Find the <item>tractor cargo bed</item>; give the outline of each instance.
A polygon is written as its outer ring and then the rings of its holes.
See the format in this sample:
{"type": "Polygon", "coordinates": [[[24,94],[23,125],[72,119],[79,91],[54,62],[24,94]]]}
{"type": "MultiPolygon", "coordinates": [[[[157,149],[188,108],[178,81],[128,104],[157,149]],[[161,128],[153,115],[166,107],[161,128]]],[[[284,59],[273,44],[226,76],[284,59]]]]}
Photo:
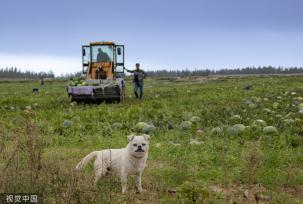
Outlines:
{"type": "Polygon", "coordinates": [[[116,81],[116,79],[114,85],[113,83],[109,84],[110,83],[101,84],[98,86],[68,86],[67,89],[68,95],[71,102],[73,101],[80,102],[103,102],[101,101],[115,102],[113,101],[119,102],[123,100],[124,88],[124,82],[120,80],[116,81]]]}

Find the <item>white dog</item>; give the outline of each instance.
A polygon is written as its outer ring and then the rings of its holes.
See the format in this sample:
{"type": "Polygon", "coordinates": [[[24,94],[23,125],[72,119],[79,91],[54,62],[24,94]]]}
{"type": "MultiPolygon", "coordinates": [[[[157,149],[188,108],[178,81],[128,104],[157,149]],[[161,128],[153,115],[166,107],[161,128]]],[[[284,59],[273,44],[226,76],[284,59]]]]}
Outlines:
{"type": "Polygon", "coordinates": [[[126,148],[118,149],[108,149],[100,151],[96,151],[92,152],[86,156],[80,161],[76,167],[76,169],[80,169],[84,168],[91,159],[96,156],[96,159],[94,163],[95,180],[94,183],[97,184],[98,180],[107,173],[111,171],[119,174],[121,179],[122,189],[123,195],[127,189],[127,179],[128,175],[132,174],[136,174],[136,187],[140,194],[143,190],[141,184],[141,176],[144,169],[146,165],[146,161],[148,157],[149,143],[149,135],[144,134],[139,136],[133,135],[128,136],[128,144],[126,148]]]}

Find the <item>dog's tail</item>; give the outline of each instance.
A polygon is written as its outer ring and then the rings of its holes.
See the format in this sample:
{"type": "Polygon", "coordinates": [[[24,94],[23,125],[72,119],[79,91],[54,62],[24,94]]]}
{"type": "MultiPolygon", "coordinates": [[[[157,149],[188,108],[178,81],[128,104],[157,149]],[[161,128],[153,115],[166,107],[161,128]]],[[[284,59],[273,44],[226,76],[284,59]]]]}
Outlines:
{"type": "Polygon", "coordinates": [[[80,170],[85,167],[90,160],[97,155],[97,151],[93,151],[95,152],[92,152],[86,156],[77,164],[76,169],[79,170],[80,170]]]}

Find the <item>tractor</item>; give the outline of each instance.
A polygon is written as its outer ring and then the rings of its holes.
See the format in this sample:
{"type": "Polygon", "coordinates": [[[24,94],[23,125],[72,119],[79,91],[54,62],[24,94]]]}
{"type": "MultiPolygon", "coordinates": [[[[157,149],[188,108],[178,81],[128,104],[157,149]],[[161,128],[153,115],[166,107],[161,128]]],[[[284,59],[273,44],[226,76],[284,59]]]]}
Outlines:
{"type": "Polygon", "coordinates": [[[68,96],[70,101],[81,102],[120,102],[124,101],[125,95],[125,86],[123,78],[124,72],[124,45],[117,45],[112,42],[92,42],[88,45],[82,46],[82,57],[83,71],[84,79],[76,78],[70,80],[67,89],[68,96]]]}

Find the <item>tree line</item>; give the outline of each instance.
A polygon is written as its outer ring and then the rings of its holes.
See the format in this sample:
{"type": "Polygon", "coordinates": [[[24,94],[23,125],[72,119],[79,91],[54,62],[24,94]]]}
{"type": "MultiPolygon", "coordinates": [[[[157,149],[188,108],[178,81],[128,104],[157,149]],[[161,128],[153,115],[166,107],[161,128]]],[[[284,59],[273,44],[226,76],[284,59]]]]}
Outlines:
{"type": "Polygon", "coordinates": [[[5,67],[7,68],[1,68],[0,71],[0,78],[5,79],[33,79],[50,78],[54,78],[55,76],[53,72],[52,71],[46,72],[42,72],[26,71],[22,71],[16,67],[9,67],[11,68],[5,67]]]}
{"type": "Polygon", "coordinates": [[[250,67],[231,69],[226,68],[217,70],[205,69],[199,69],[191,70],[187,69],[181,70],[162,70],[150,71],[146,71],[147,75],[151,77],[177,77],[198,76],[219,75],[232,75],[253,74],[255,75],[260,74],[303,74],[303,67],[290,67],[286,68],[282,67],[264,66],[262,67],[250,67]]]}
{"type": "MultiPolygon", "coordinates": [[[[286,68],[282,67],[265,66],[261,67],[250,67],[230,69],[226,68],[217,70],[205,69],[196,69],[192,70],[188,69],[180,70],[164,70],[146,71],[148,77],[180,77],[197,76],[220,75],[231,75],[254,74],[254,75],[261,74],[303,74],[303,67],[288,67],[286,68]]],[[[0,69],[0,79],[9,79],[13,78],[20,79],[32,79],[51,78],[55,78],[53,71],[46,72],[22,71],[16,67],[6,68],[8,67],[0,69]]],[[[74,73],[68,73],[64,75],[56,76],[56,78],[63,78],[67,79],[76,76],[81,76],[83,72],[78,72],[74,73]]]]}

